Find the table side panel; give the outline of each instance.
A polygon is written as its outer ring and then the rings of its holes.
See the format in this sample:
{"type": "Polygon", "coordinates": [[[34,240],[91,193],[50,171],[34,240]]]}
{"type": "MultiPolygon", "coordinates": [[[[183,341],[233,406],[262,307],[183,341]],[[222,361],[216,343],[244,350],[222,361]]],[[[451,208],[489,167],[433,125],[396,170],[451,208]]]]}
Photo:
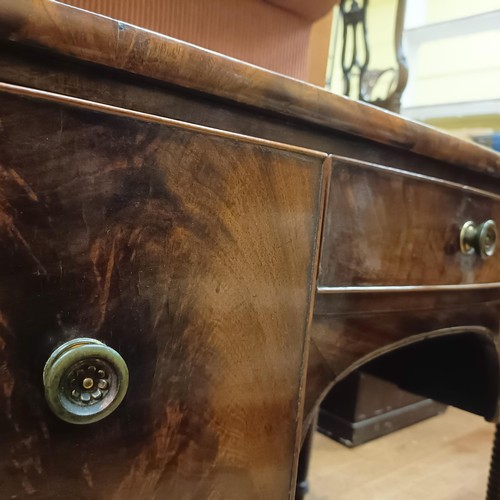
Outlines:
{"type": "Polygon", "coordinates": [[[191,498],[285,499],[291,492],[295,462],[307,325],[310,318],[323,184],[323,158],[193,130],[100,113],[36,99],[0,94],[2,148],[0,154],[0,483],[4,498],[57,498],[94,499],[191,498]],[[59,342],[81,335],[97,338],[119,351],[128,364],[131,378],[127,398],[111,417],[90,426],[73,426],[55,419],[44,402],[41,374],[46,357],[59,342]]]}

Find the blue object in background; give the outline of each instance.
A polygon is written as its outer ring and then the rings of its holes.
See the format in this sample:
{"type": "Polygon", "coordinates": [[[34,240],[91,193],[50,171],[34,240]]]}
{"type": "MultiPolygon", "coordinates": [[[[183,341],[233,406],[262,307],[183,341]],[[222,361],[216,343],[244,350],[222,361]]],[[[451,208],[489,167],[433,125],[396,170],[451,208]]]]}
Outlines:
{"type": "Polygon", "coordinates": [[[500,133],[498,132],[492,134],[492,141],[491,145],[492,149],[496,151],[500,151],[500,133]]]}
{"type": "Polygon", "coordinates": [[[471,137],[472,140],[484,146],[500,152],[500,132],[495,132],[487,135],[475,136],[471,137]]]}

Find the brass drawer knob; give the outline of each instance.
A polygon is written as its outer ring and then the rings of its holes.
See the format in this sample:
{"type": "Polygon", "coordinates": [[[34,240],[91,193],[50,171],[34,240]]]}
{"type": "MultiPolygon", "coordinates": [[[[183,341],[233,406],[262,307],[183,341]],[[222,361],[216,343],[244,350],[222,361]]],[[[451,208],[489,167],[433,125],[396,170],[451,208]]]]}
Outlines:
{"type": "Polygon", "coordinates": [[[87,424],[99,421],[114,411],[121,403],[127,391],[129,377],[127,365],[118,352],[99,341],[89,338],[79,338],[67,342],[56,349],[46,362],[43,373],[43,381],[47,403],[56,416],[67,422],[75,424],[87,424]]]}
{"type": "Polygon", "coordinates": [[[489,220],[481,224],[476,224],[471,221],[466,222],[463,226],[460,233],[460,248],[462,253],[468,255],[475,252],[484,259],[490,257],[494,254],[496,246],[497,234],[496,224],[493,220],[489,220]]]}

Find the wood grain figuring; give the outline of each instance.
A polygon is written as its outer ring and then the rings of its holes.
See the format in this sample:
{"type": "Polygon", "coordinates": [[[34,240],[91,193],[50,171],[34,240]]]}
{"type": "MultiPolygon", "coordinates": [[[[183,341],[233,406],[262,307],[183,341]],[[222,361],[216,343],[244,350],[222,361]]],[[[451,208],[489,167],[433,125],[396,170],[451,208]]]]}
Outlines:
{"type": "Polygon", "coordinates": [[[62,2],[167,35],[171,37],[293,77],[303,79],[307,77],[308,47],[312,21],[283,8],[279,8],[264,0],[149,0],[145,1],[127,0],[66,0],[62,2]]]}
{"type": "Polygon", "coordinates": [[[0,154],[0,441],[0,482],[3,498],[148,499],[240,499],[288,498],[294,487],[306,335],[313,287],[317,234],[322,202],[323,158],[260,144],[250,144],[219,135],[98,112],[34,98],[0,94],[3,145],[0,154]],[[57,343],[83,334],[103,341],[120,352],[130,367],[130,389],[121,407],[107,419],[89,426],[72,426],[53,417],[44,400],[41,376],[43,364],[57,343]]]}
{"type": "Polygon", "coordinates": [[[46,0],[1,0],[0,5],[0,37],[28,45],[41,46],[52,51],[191,89],[309,122],[318,125],[418,153],[429,157],[463,166],[472,170],[500,175],[500,155],[474,144],[465,142],[426,126],[418,124],[371,106],[350,100],[296,80],[290,79],[196,47],[119,22],[46,0]]]}
{"type": "Polygon", "coordinates": [[[99,103],[223,130],[321,151],[333,151],[338,155],[377,163],[454,181],[461,184],[472,183],[476,186],[500,194],[500,185],[491,182],[491,176],[475,172],[400,149],[323,128],[313,127],[306,122],[292,122],[284,116],[271,115],[264,110],[240,106],[234,103],[151,81],[146,81],[138,76],[118,74],[113,69],[83,64],[76,59],[58,58],[42,50],[0,41],[0,74],[5,81],[17,85],[69,96],[99,103]]]}
{"type": "Polygon", "coordinates": [[[445,311],[415,312],[380,314],[336,318],[332,317],[315,317],[312,333],[313,340],[337,377],[342,377],[346,375],[346,370],[350,371],[372,359],[391,350],[395,350],[403,345],[417,341],[421,338],[429,338],[435,332],[435,336],[446,335],[454,335],[461,327],[465,331],[473,331],[477,330],[478,334],[493,337],[494,333],[494,315],[498,312],[496,306],[489,309],[481,309],[485,317],[482,321],[478,314],[466,311],[461,313],[459,308],[453,308],[445,311]]]}
{"type": "MultiPolygon", "coordinates": [[[[482,360],[482,364],[492,363],[498,367],[497,341],[498,335],[499,298],[498,291],[486,291],[481,298],[477,298],[478,303],[468,295],[451,298],[449,294],[438,293],[422,295],[418,293],[386,295],[375,297],[352,295],[344,299],[335,295],[323,295],[316,306],[312,326],[303,428],[307,429],[315,413],[315,409],[332,385],[368,362],[392,351],[433,338],[452,338],[465,332],[473,332],[486,343],[489,354],[482,360]]],[[[492,377],[491,384],[474,390],[484,391],[489,407],[488,418],[493,419],[498,414],[496,392],[497,388],[496,379],[492,377]]],[[[449,397],[457,402],[461,384],[455,384],[447,390],[449,397]]],[[[454,353],[449,353],[450,358],[467,355],[458,344],[454,353]]],[[[473,362],[472,358],[463,363],[463,373],[468,374],[473,362]]],[[[432,397],[432,386],[427,386],[422,396],[432,397]]],[[[461,388],[464,397],[471,392],[464,384],[461,388]]],[[[423,364],[419,369],[423,379],[427,368],[423,364]]],[[[432,353],[432,342],[427,349],[432,353]]],[[[441,401],[452,405],[451,401],[441,401]]]]}
{"type": "Polygon", "coordinates": [[[269,146],[275,149],[281,149],[290,152],[300,153],[319,158],[326,159],[328,155],[326,153],[296,146],[258,138],[212,128],[196,124],[188,123],[156,115],[109,105],[50,92],[0,82],[0,92],[13,95],[44,100],[92,111],[95,111],[121,117],[124,117],[151,123],[166,125],[177,128],[190,130],[194,132],[203,133],[208,133],[215,136],[219,136],[248,143],[269,146]]]}
{"type": "Polygon", "coordinates": [[[458,229],[467,220],[500,219],[500,155],[391,114],[157,34],[48,0],[0,0],[0,407],[0,489],[2,498],[83,499],[280,500],[294,497],[299,449],[321,401],[332,385],[360,366],[377,368],[373,374],[420,394],[498,421],[499,383],[498,329],[500,313],[500,257],[484,261],[458,254],[458,229]],[[53,416],[44,400],[41,373],[46,359],[57,345],[76,336],[93,336],[120,352],[130,367],[130,391],[119,409],[105,420],[87,427],[67,425],[53,416]],[[425,354],[414,367],[411,355],[425,354]],[[402,294],[390,286],[409,286],[402,294]]]}
{"type": "Polygon", "coordinates": [[[500,222],[500,197],[435,179],[416,176],[360,162],[334,159],[320,263],[319,287],[407,286],[460,285],[500,282],[500,252],[485,261],[476,255],[462,255],[459,246],[460,228],[469,220],[479,223],[492,219],[500,222]]]}

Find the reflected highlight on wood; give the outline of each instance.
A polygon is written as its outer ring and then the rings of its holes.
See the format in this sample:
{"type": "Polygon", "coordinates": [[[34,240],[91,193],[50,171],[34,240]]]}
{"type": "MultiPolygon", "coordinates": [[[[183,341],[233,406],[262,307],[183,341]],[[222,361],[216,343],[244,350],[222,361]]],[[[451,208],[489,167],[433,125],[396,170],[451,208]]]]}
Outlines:
{"type": "Polygon", "coordinates": [[[500,221],[500,155],[403,118],[148,31],[47,0],[0,0],[0,440],[0,485],[4,498],[95,499],[290,500],[294,497],[300,449],[324,396],[334,384],[368,362],[374,374],[402,388],[498,421],[500,269],[498,252],[487,260],[460,252],[459,231],[465,222],[500,221]],[[53,415],[43,396],[42,369],[51,352],[66,341],[83,336],[97,339],[119,352],[129,368],[130,388],[119,408],[101,422],[74,427],[53,415]]]}
{"type": "Polygon", "coordinates": [[[64,497],[78,483],[82,498],[211,498],[278,498],[287,496],[293,482],[305,344],[322,195],[323,159],[256,143],[250,144],[217,134],[154,124],[6,94],[0,96],[5,144],[1,153],[2,216],[1,257],[2,295],[2,447],[0,465],[11,473],[2,489],[7,498],[31,493],[48,498],[64,497]],[[40,383],[45,354],[61,340],[84,334],[116,348],[129,365],[130,387],[123,405],[109,418],[86,428],[75,428],[56,419],[44,403],[40,383]],[[30,464],[22,465],[26,452],[31,456],[30,464]]]}
{"type": "Polygon", "coordinates": [[[318,283],[320,287],[407,286],[459,285],[500,282],[500,253],[496,252],[491,258],[484,260],[476,254],[464,255],[459,248],[460,229],[470,220],[480,223],[491,219],[500,221],[500,197],[452,183],[360,162],[354,162],[334,158],[328,205],[326,210],[324,242],[318,283]]]}
{"type": "Polygon", "coordinates": [[[315,124],[406,149],[441,160],[453,162],[472,169],[500,175],[500,159],[496,154],[475,144],[465,142],[426,126],[415,123],[369,105],[359,103],[310,85],[266,71],[162,35],[151,33],[130,25],[47,0],[4,0],[0,6],[0,30],[7,39],[36,46],[42,46],[59,53],[81,58],[87,61],[134,73],[238,102],[247,105],[260,107],[295,118],[304,119],[315,124]]]}

